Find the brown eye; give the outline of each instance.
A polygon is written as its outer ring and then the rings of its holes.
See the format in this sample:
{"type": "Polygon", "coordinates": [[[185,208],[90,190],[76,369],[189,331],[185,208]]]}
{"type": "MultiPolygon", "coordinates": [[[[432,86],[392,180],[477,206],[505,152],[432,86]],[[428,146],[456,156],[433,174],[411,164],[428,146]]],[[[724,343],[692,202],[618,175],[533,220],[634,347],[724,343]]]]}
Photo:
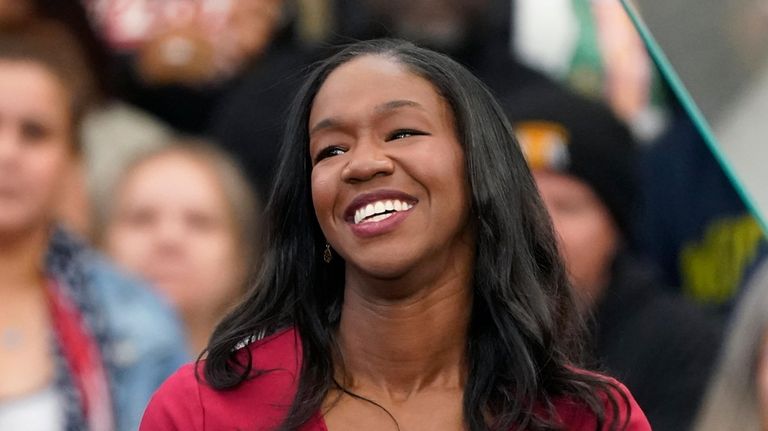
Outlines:
{"type": "Polygon", "coordinates": [[[416,130],[410,129],[398,129],[389,134],[387,138],[387,141],[402,139],[414,136],[428,135],[428,133],[416,130]]]}
{"type": "Polygon", "coordinates": [[[346,150],[338,146],[330,146],[325,148],[319,152],[315,159],[315,164],[327,158],[343,154],[346,150]]]}
{"type": "Polygon", "coordinates": [[[147,227],[152,225],[156,222],[157,218],[157,213],[149,209],[144,208],[131,211],[124,214],[123,219],[127,224],[135,228],[140,228],[147,227]]]}
{"type": "Polygon", "coordinates": [[[31,143],[37,143],[43,140],[50,135],[50,130],[40,122],[32,121],[24,121],[21,126],[21,135],[24,142],[31,143]]]}
{"type": "Polygon", "coordinates": [[[185,221],[188,226],[194,230],[200,232],[213,230],[217,224],[215,218],[207,214],[197,211],[189,211],[185,216],[185,221]]]}

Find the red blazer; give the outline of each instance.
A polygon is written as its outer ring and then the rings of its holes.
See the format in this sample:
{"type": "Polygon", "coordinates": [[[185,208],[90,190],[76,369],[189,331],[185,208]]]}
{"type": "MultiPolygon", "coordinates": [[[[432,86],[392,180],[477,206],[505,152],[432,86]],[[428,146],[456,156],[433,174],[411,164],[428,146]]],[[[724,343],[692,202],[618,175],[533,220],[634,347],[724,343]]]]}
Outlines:
{"type": "MultiPolygon", "coordinates": [[[[139,431],[261,430],[265,431],[275,429],[286,415],[297,387],[297,376],[300,369],[300,341],[295,330],[285,330],[248,346],[252,354],[253,368],[274,370],[259,377],[247,380],[232,390],[216,390],[196,379],[192,364],[185,365],[166,381],[154,395],[146,410],[139,431]]],[[[584,406],[564,400],[556,403],[557,412],[569,431],[595,431],[595,416],[584,406]]],[[[630,399],[629,409],[621,408],[620,417],[622,421],[629,416],[629,425],[626,431],[651,431],[650,427],[644,414],[626,389],[620,386],[630,399]]],[[[300,431],[328,431],[319,411],[312,420],[303,427],[300,431]]]]}

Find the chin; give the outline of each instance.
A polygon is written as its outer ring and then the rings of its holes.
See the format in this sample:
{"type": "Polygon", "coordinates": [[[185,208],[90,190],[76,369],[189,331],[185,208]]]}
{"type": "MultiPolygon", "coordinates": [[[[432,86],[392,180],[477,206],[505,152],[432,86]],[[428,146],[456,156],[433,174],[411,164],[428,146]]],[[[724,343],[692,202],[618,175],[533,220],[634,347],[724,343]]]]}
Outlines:
{"type": "Polygon", "coordinates": [[[4,215],[0,209],[0,236],[15,236],[21,234],[23,234],[35,229],[38,224],[38,219],[43,221],[42,217],[37,218],[28,214],[20,214],[18,213],[14,214],[10,211],[4,215]]]}
{"type": "Polygon", "coordinates": [[[365,276],[380,280],[395,280],[401,278],[409,272],[414,266],[415,259],[410,259],[405,256],[388,256],[376,255],[366,259],[356,259],[352,261],[346,261],[350,264],[355,267],[360,274],[365,276]]]}

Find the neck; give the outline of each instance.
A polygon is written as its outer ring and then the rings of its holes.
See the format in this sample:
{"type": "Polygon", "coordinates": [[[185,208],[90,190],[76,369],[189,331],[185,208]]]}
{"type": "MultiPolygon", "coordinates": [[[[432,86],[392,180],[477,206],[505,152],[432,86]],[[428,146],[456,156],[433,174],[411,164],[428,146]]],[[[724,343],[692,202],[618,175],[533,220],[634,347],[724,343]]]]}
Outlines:
{"type": "Polygon", "coordinates": [[[420,289],[402,289],[403,279],[393,283],[394,290],[415,292],[410,295],[393,299],[375,295],[374,291],[387,291],[380,280],[376,289],[371,289],[369,284],[364,286],[363,280],[348,273],[338,338],[343,366],[339,371],[340,381],[347,388],[368,393],[374,392],[390,398],[402,400],[416,392],[432,388],[453,389],[462,388],[465,378],[467,333],[471,311],[471,265],[449,265],[434,281],[422,284],[420,289]]]}
{"type": "Polygon", "coordinates": [[[41,228],[22,234],[0,234],[0,297],[6,298],[21,288],[40,285],[45,277],[45,272],[43,268],[43,261],[48,247],[49,233],[47,228],[41,228]]]}
{"type": "Polygon", "coordinates": [[[188,345],[192,356],[196,358],[207,346],[210,337],[216,325],[217,321],[214,317],[209,318],[206,316],[197,315],[195,316],[184,316],[184,320],[188,345]]]}

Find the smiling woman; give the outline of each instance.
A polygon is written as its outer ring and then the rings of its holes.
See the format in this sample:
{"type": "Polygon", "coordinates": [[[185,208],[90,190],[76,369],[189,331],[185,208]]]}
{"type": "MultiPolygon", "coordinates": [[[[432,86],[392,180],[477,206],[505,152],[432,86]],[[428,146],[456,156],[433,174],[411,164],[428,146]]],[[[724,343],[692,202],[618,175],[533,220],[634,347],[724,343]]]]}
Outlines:
{"type": "Polygon", "coordinates": [[[649,426],[641,410],[621,383],[578,367],[578,323],[567,280],[548,218],[503,112],[480,81],[451,59],[405,42],[380,40],[354,44],[317,66],[300,90],[290,113],[277,183],[267,207],[268,236],[262,272],[252,293],[217,327],[204,360],[179,370],[154,397],[145,415],[141,430],[179,429],[382,430],[649,430],[649,426]]]}
{"type": "Polygon", "coordinates": [[[387,57],[365,56],[342,65],[329,76],[316,95],[309,118],[311,129],[309,147],[313,162],[311,177],[313,203],[319,224],[327,240],[347,263],[346,282],[368,284],[367,278],[402,279],[387,290],[411,288],[410,294],[429,286],[443,285],[441,278],[457,276],[444,268],[462,268],[462,279],[468,277],[472,261],[473,249],[469,222],[469,190],[465,173],[463,152],[456,135],[453,116],[430,82],[412,73],[387,57]],[[394,211],[394,201],[399,203],[400,211],[394,211]],[[360,212],[360,221],[355,221],[355,212],[360,212]],[[386,209],[391,200],[392,212],[386,209]]]}

